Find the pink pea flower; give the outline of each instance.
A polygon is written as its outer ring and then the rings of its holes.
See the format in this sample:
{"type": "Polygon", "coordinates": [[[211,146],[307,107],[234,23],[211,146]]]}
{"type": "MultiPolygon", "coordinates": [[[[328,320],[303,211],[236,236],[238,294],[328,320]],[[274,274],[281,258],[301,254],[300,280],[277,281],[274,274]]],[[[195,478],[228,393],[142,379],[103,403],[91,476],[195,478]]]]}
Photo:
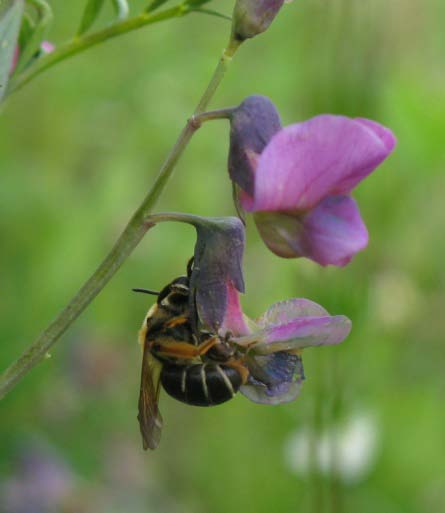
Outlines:
{"type": "Polygon", "coordinates": [[[279,116],[271,100],[260,96],[253,96],[246,99],[234,112],[231,119],[231,141],[229,157],[229,174],[239,189],[239,203],[245,211],[252,212],[259,231],[265,243],[276,254],[284,258],[307,257],[324,266],[330,264],[340,266],[346,265],[356,253],[368,245],[368,234],[355,201],[350,195],[351,191],[391,153],[396,143],[395,137],[390,130],[372,120],[325,114],[317,116],[306,121],[281,128],[279,116]]]}
{"type": "Polygon", "coordinates": [[[232,342],[246,349],[245,360],[250,373],[247,383],[240,388],[241,393],[254,402],[265,404],[278,404],[292,401],[299,395],[304,378],[305,380],[302,358],[302,350],[308,347],[339,344],[349,335],[351,328],[351,321],[343,315],[332,316],[321,306],[307,299],[292,299],[273,304],[261,317],[254,321],[247,318],[242,312],[237,291],[231,287],[225,317],[220,332],[223,337],[230,332],[232,342]]]}

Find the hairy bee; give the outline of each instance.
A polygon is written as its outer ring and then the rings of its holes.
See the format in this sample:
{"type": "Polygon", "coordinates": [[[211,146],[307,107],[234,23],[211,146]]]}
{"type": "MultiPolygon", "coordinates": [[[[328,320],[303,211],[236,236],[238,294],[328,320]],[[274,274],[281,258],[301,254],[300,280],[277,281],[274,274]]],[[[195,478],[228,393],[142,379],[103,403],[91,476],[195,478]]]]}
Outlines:
{"type": "Polygon", "coordinates": [[[149,309],[139,333],[139,342],[143,349],[143,355],[138,412],[138,418],[144,449],[155,449],[161,439],[162,419],[158,406],[161,385],[168,394],[178,400],[190,405],[201,406],[213,406],[230,400],[247,380],[250,373],[243,362],[242,357],[228,340],[200,328],[195,326],[196,312],[190,300],[190,278],[192,270],[192,260],[187,268],[187,275],[176,278],[159,292],[142,289],[133,290],[158,295],[156,303],[149,309]]]}

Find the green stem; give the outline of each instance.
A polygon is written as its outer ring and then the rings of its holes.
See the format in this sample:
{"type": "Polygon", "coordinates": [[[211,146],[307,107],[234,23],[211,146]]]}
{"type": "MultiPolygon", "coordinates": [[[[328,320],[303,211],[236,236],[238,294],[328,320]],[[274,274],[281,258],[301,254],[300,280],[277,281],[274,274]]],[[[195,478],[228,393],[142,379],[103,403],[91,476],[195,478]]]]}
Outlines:
{"type": "Polygon", "coordinates": [[[104,41],[147,25],[173,18],[183,16],[193,11],[184,3],[158,13],[152,14],[144,12],[134,17],[119,22],[99,31],[75,39],[58,47],[52,52],[38,59],[35,64],[31,66],[14,80],[11,81],[8,88],[8,94],[17,91],[34,78],[45,70],[51,67],[57,63],[86,50],[104,41]]]}
{"type": "Polygon", "coordinates": [[[317,356],[315,373],[318,377],[318,382],[315,388],[315,394],[313,404],[313,414],[310,427],[310,448],[309,446],[311,493],[310,491],[311,501],[310,509],[311,513],[318,513],[325,512],[325,486],[324,479],[321,473],[319,458],[319,442],[324,430],[323,414],[325,382],[323,378],[325,369],[325,363],[323,353],[317,356]]]}
{"type": "Polygon", "coordinates": [[[128,257],[143,237],[146,232],[153,224],[146,220],[147,215],[151,212],[173,172],[174,166],[185,149],[193,134],[204,120],[217,119],[211,116],[207,118],[203,113],[221,81],[234,54],[240,44],[230,42],[228,47],[223,53],[210,82],[192,116],[187,122],[178,139],[163,165],[153,185],[140,206],[136,211],[109,254],[75,296],[56,318],[26,350],[19,359],[10,365],[0,376],[0,399],[4,397],[26,374],[44,358],[48,351],[104,287],[128,257]]]}

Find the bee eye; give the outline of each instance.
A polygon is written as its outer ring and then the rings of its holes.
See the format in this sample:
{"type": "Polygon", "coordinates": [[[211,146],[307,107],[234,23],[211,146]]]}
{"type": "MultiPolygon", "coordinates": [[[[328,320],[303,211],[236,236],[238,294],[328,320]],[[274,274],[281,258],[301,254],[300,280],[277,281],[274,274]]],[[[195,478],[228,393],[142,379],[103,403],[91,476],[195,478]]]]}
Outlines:
{"type": "Polygon", "coordinates": [[[173,305],[179,305],[187,303],[188,299],[188,296],[182,293],[178,292],[172,292],[168,297],[168,302],[173,305]]]}

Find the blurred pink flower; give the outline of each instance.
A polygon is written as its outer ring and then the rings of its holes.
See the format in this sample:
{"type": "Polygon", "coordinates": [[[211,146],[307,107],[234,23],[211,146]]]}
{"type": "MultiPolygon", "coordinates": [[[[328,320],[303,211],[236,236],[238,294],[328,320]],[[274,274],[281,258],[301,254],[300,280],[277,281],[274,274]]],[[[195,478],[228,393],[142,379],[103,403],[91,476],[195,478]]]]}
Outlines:
{"type": "Polygon", "coordinates": [[[43,41],[41,44],[40,48],[42,52],[46,54],[50,53],[54,51],[55,47],[51,42],[47,41],[43,41]]]}
{"type": "Polygon", "coordinates": [[[365,248],[368,242],[368,232],[362,220],[356,203],[350,196],[352,189],[374,170],[393,151],[396,141],[390,130],[371,120],[360,118],[353,119],[336,115],[320,115],[306,121],[281,128],[278,114],[273,104],[266,97],[254,96],[246,99],[235,111],[232,118],[229,170],[232,180],[239,186],[239,201],[244,210],[254,213],[255,222],[266,245],[277,255],[288,258],[305,256],[323,265],[331,264],[341,266],[348,263],[355,253],[365,248]]]}

